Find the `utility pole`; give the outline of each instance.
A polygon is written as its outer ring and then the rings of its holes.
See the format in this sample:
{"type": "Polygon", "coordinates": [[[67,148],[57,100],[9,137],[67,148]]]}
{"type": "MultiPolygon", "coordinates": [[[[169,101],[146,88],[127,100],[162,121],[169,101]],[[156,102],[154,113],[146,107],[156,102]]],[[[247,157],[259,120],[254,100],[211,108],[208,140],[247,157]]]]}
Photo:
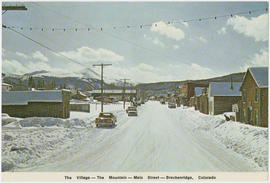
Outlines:
{"type": "Polygon", "coordinates": [[[119,79],[124,81],[123,88],[123,109],[125,109],[125,89],[126,81],[131,79],[127,79],[126,78],[122,79],[119,79]]]}
{"type": "Polygon", "coordinates": [[[103,94],[103,67],[106,66],[110,66],[113,64],[106,64],[100,63],[102,64],[93,64],[93,66],[100,66],[101,68],[101,112],[103,112],[103,99],[104,101],[103,94]]]}
{"type": "Polygon", "coordinates": [[[9,6],[3,5],[2,8],[2,12],[3,10],[2,15],[7,11],[14,10],[24,10],[24,11],[28,9],[23,5],[19,6],[15,6],[7,5],[9,6]]]}

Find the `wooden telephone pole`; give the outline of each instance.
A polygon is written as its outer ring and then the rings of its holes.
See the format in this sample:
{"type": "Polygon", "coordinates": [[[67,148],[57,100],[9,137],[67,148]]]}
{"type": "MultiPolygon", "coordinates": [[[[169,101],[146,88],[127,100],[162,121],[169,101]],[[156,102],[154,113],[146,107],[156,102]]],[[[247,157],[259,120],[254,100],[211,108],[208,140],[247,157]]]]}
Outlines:
{"type": "Polygon", "coordinates": [[[104,101],[103,92],[103,67],[106,66],[110,66],[113,64],[106,64],[100,63],[102,64],[93,64],[93,66],[100,66],[101,68],[101,112],[103,112],[103,99],[104,101]]]}
{"type": "Polygon", "coordinates": [[[131,79],[127,79],[125,78],[123,79],[119,79],[124,81],[123,88],[123,107],[125,110],[125,93],[126,87],[125,89],[126,85],[125,87],[126,84],[126,81],[131,79]]]}

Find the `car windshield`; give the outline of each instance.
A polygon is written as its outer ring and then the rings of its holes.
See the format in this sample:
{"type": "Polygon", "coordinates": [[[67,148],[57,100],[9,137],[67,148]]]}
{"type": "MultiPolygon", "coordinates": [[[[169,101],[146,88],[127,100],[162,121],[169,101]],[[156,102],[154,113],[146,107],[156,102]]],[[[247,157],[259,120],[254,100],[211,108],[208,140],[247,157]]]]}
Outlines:
{"type": "Polygon", "coordinates": [[[99,117],[111,117],[112,115],[113,114],[107,113],[100,113],[99,117]]]}

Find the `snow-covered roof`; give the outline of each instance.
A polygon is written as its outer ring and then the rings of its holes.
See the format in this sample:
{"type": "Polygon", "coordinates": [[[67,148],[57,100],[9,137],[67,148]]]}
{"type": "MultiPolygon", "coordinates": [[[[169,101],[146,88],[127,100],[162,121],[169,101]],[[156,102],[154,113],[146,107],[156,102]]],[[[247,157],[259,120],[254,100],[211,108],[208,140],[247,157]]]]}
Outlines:
{"type": "MultiPolygon", "coordinates": [[[[103,93],[117,93],[115,94],[119,93],[123,93],[123,90],[109,90],[105,89],[104,88],[103,93]]],[[[125,92],[126,93],[136,93],[136,90],[130,90],[126,89],[125,92]]],[[[89,93],[101,93],[101,90],[91,90],[93,91],[89,91],[89,93]]]]}
{"type": "Polygon", "coordinates": [[[38,90],[34,91],[14,91],[2,92],[2,105],[27,105],[29,101],[30,102],[62,102],[62,91],[60,90],[38,90]]]}
{"type": "Polygon", "coordinates": [[[209,97],[216,96],[241,96],[240,88],[242,83],[240,82],[234,82],[232,83],[233,87],[233,89],[231,89],[231,82],[210,82],[209,85],[209,90],[208,95],[209,97]]]}
{"type": "Polygon", "coordinates": [[[268,88],[268,67],[252,67],[248,68],[248,69],[253,77],[255,81],[259,88],[268,88]]]}
{"type": "Polygon", "coordinates": [[[2,86],[8,86],[12,87],[12,85],[6,83],[2,83],[2,86]]]}

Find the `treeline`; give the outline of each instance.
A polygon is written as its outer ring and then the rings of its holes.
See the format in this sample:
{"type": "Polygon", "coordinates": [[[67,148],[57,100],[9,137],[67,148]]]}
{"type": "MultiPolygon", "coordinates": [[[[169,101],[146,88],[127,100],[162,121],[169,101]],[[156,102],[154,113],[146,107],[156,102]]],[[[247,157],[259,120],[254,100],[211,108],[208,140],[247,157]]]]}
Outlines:
{"type": "MultiPolygon", "coordinates": [[[[27,84],[28,88],[43,89],[50,90],[55,89],[57,88],[56,84],[56,80],[54,79],[50,82],[45,82],[45,80],[41,78],[36,79],[36,82],[32,76],[31,75],[28,79],[27,84]]],[[[67,88],[65,83],[59,85],[59,89],[65,89],[67,88]]]]}

